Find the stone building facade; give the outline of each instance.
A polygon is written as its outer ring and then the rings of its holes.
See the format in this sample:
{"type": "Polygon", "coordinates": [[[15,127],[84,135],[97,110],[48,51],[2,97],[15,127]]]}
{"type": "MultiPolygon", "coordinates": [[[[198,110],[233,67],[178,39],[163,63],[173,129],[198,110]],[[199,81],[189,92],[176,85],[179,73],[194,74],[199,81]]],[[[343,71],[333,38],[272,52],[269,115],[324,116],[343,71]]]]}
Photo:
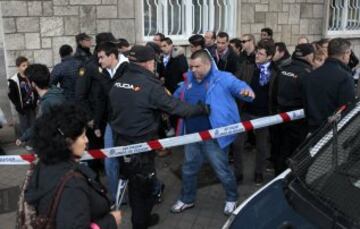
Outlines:
{"type": "MultiPolygon", "coordinates": [[[[132,43],[144,43],[143,28],[143,0],[1,0],[0,32],[0,106],[10,115],[7,97],[7,86],[6,79],[15,72],[15,58],[20,55],[28,57],[31,62],[44,63],[50,68],[60,61],[58,50],[62,44],[69,44],[75,46],[75,35],[82,31],[94,36],[96,33],[110,31],[117,37],[124,37],[132,43]]],[[[239,36],[245,33],[254,33],[258,38],[262,27],[271,27],[274,31],[274,40],[282,41],[293,47],[300,35],[306,35],[312,40],[316,40],[327,35],[327,16],[329,0],[236,0],[236,14],[234,18],[236,26],[235,34],[239,36]]],[[[360,40],[353,36],[352,40],[356,53],[360,56],[360,40]]],[[[185,40],[179,44],[186,44],[185,40]]]]}

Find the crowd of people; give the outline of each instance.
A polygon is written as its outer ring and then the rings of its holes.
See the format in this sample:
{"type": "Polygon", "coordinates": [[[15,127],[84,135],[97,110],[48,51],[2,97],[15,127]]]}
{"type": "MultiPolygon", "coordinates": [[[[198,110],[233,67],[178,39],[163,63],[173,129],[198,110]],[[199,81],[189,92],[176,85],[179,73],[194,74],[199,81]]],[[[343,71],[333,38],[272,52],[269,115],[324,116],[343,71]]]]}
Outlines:
{"type": "Polygon", "coordinates": [[[125,38],[116,39],[111,33],[100,33],[95,36],[95,50],[91,53],[93,38],[84,33],[76,35],[77,47],[75,53],[70,45],[65,44],[58,49],[61,60],[50,72],[45,65],[38,63],[30,64],[26,57],[21,56],[16,59],[17,73],[9,79],[9,97],[19,116],[21,134],[16,143],[32,147],[39,156],[37,181],[32,181],[27,198],[40,212],[44,211],[57,183],[68,170],[75,169],[84,177],[74,177],[63,196],[56,218],[57,228],[63,228],[67,225],[98,225],[92,228],[114,228],[120,223],[121,213],[110,208],[114,202],[119,178],[129,179],[129,201],[132,211],[131,221],[134,229],[147,228],[159,223],[159,215],[151,213],[154,205],[160,200],[166,184],[157,178],[155,166],[156,151],[116,158],[105,159],[104,163],[109,195],[103,195],[105,189],[97,182],[102,161],[90,160],[87,166],[96,171],[97,175],[78,163],[86,144],[89,149],[98,149],[133,144],[180,134],[189,134],[283,112],[305,108],[306,119],[256,130],[250,133],[221,137],[217,139],[185,145],[185,153],[182,168],[182,185],[179,196],[169,211],[179,213],[195,206],[198,173],[204,161],[208,161],[224,188],[226,196],[224,214],[229,215],[236,208],[238,196],[237,187],[244,180],[242,158],[247,144],[253,144],[256,150],[254,177],[254,183],[260,185],[264,182],[264,170],[273,168],[275,176],[287,168],[286,160],[309,134],[314,132],[342,105],[352,103],[357,96],[353,75],[359,62],[348,40],[342,38],[324,39],[310,43],[308,37],[300,36],[294,51],[291,55],[284,42],[274,42],[272,28],[263,28],[258,43],[253,34],[244,34],[240,37],[231,39],[226,32],[207,31],[204,35],[195,34],[188,39],[191,53],[189,61],[185,55],[185,47],[174,46],[172,39],[160,33],[155,34],[151,43],[131,46],[125,38]],[[78,200],[82,202],[79,206],[71,204],[78,200]]]}

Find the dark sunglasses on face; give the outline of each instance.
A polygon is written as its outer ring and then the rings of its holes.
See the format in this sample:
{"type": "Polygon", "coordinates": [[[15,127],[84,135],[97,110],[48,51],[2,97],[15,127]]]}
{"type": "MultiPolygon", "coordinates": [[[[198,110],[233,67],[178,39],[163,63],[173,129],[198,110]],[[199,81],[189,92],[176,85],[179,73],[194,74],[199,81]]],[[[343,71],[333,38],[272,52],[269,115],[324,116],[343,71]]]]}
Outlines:
{"type": "Polygon", "coordinates": [[[247,39],[249,40],[241,40],[240,42],[243,44],[251,40],[252,39],[247,39]]]}

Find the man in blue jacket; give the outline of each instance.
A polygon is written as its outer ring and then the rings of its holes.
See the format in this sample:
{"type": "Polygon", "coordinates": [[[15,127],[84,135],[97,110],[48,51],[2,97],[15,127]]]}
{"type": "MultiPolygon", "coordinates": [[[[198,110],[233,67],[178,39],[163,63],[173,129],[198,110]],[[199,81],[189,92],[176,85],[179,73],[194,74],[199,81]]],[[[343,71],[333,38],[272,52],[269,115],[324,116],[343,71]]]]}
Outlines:
{"type": "MultiPolygon", "coordinates": [[[[178,97],[190,104],[195,104],[199,102],[205,103],[210,106],[211,112],[209,116],[203,115],[184,119],[184,125],[182,128],[187,134],[225,126],[240,122],[240,118],[235,98],[239,98],[249,102],[253,100],[255,96],[251,88],[244,82],[238,79],[230,73],[220,71],[212,64],[212,60],[207,51],[199,50],[192,54],[190,62],[191,72],[188,72],[184,84],[175,92],[174,96],[178,97]]],[[[224,213],[228,215],[235,209],[238,196],[235,178],[233,173],[230,168],[228,161],[228,146],[235,140],[236,136],[232,135],[208,141],[190,144],[185,146],[185,161],[182,168],[182,178],[183,182],[180,196],[176,203],[171,208],[171,213],[179,213],[189,208],[193,208],[196,194],[196,185],[197,175],[206,157],[223,185],[226,193],[226,200],[224,213]]]]}

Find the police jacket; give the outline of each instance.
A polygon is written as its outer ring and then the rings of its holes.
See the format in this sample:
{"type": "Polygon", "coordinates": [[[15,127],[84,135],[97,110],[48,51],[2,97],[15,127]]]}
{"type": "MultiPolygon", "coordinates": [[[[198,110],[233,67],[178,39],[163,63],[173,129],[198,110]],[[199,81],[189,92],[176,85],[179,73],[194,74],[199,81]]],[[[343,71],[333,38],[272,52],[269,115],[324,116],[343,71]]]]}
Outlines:
{"type": "Polygon", "coordinates": [[[84,48],[79,45],[78,45],[76,49],[76,51],[74,55],[74,57],[83,63],[86,63],[92,56],[92,55],[89,48],[84,48]]]}
{"type": "Polygon", "coordinates": [[[83,176],[75,176],[69,179],[65,185],[63,192],[61,196],[56,214],[55,223],[57,229],[64,228],[91,228],[90,225],[95,222],[99,228],[106,229],[117,229],[115,218],[110,214],[110,202],[106,195],[105,187],[96,181],[96,174],[88,167],[72,161],[65,161],[50,165],[46,165],[39,162],[34,169],[34,172],[25,191],[25,199],[29,204],[33,205],[39,214],[46,214],[50,203],[54,195],[56,187],[64,175],[71,170],[79,172],[83,176]]]}
{"type": "Polygon", "coordinates": [[[347,65],[334,58],[329,57],[322,66],[312,72],[304,77],[302,86],[304,97],[304,105],[306,118],[311,132],[312,131],[319,127],[331,115],[339,108],[343,105],[347,104],[355,100],[354,81],[351,75],[350,70],[347,65]]]}
{"type": "Polygon", "coordinates": [[[137,137],[149,135],[155,136],[159,128],[160,115],[160,111],[163,111],[172,115],[175,114],[183,117],[187,117],[200,114],[206,114],[204,107],[200,105],[192,106],[184,103],[177,99],[170,96],[159,80],[155,78],[155,74],[136,64],[130,62],[127,72],[115,82],[109,94],[110,103],[112,110],[111,127],[115,133],[132,137],[137,137]]]}
{"type": "Polygon", "coordinates": [[[312,71],[312,67],[311,64],[304,60],[293,57],[291,64],[283,67],[281,71],[277,80],[277,89],[278,87],[277,96],[277,100],[279,111],[284,112],[304,107],[303,106],[303,99],[301,89],[301,79],[312,71]]]}
{"type": "Polygon", "coordinates": [[[103,77],[103,72],[102,68],[98,65],[98,61],[96,56],[94,55],[86,62],[84,66],[79,69],[79,75],[76,81],[75,94],[76,100],[82,107],[87,113],[92,120],[99,116],[102,112],[101,105],[105,99],[103,93],[101,93],[102,87],[100,79],[103,77]]]}

